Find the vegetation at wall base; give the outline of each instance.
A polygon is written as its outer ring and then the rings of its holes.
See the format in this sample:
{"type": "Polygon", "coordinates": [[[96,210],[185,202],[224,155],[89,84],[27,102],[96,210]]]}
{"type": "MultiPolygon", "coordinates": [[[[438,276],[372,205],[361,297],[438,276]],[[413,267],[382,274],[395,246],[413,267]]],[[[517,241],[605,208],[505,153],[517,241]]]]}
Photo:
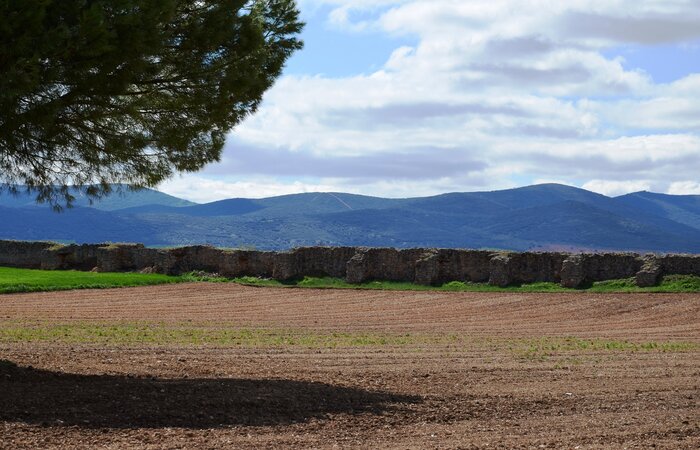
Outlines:
{"type": "MultiPolygon", "coordinates": [[[[453,281],[437,286],[427,286],[404,282],[382,281],[373,281],[357,284],[350,284],[341,279],[333,278],[304,277],[303,279],[282,282],[270,279],[265,279],[253,277],[239,277],[231,281],[248,286],[328,289],[347,289],[432,291],[455,292],[478,292],[565,293],[578,292],[603,293],[700,293],[700,277],[689,275],[670,275],[665,277],[658,286],[641,288],[636,285],[634,279],[611,280],[593,283],[583,289],[572,289],[563,287],[556,283],[550,282],[541,282],[503,287],[493,286],[486,283],[477,283],[453,281]]],[[[230,281],[224,278],[206,280],[209,281],[230,281]]]]}
{"type": "Polygon", "coordinates": [[[34,270],[0,267],[0,294],[15,293],[54,291],[78,289],[98,289],[154,285],[189,281],[180,277],[174,277],[158,274],[122,273],[104,273],[73,271],[52,271],[34,270]]]}
{"type": "Polygon", "coordinates": [[[341,279],[326,277],[306,277],[297,280],[283,281],[252,277],[227,278],[195,271],[178,277],[159,274],[121,273],[107,273],[72,271],[48,271],[0,267],[0,294],[67,290],[78,289],[98,289],[154,285],[189,282],[209,282],[232,283],[248,286],[286,288],[338,289],[352,289],[406,291],[469,292],[568,293],[569,292],[612,293],[700,293],[700,277],[687,275],[667,275],[658,286],[644,288],[636,287],[634,279],[614,280],[593,283],[584,289],[573,289],[565,288],[555,283],[542,282],[504,287],[492,286],[486,283],[459,282],[455,281],[436,286],[419,285],[407,282],[373,281],[357,284],[351,284],[341,279]]]}

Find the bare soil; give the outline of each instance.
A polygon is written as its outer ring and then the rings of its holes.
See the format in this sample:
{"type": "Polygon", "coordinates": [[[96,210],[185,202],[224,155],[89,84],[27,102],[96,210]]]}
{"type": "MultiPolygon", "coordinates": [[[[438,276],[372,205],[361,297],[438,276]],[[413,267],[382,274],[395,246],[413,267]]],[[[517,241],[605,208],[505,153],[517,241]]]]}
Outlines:
{"type": "Polygon", "coordinates": [[[193,284],[123,289],[0,296],[0,327],[18,323],[43,324],[148,322],[154,327],[179,326],[183,323],[221,327],[307,330],[317,332],[420,334],[468,336],[471,340],[435,344],[377,345],[335,348],[278,345],[273,347],[164,345],[101,346],[50,341],[0,341],[0,448],[409,448],[639,448],[700,449],[700,294],[517,294],[351,291],[249,288],[228,284],[193,284]],[[690,344],[673,351],[559,347],[522,353],[522,341],[542,339],[545,344],[569,337],[617,342],[690,344]]]}

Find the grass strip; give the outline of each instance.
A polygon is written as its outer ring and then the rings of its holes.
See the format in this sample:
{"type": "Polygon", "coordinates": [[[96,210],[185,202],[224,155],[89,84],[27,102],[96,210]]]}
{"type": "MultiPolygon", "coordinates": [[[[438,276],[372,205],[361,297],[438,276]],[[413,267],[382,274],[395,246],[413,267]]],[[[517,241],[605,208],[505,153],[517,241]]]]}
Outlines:
{"type": "MultiPolygon", "coordinates": [[[[548,282],[541,282],[503,287],[493,286],[486,283],[459,282],[455,281],[436,286],[427,286],[404,282],[380,281],[374,281],[357,284],[350,284],[341,279],[308,277],[302,279],[283,282],[274,280],[251,277],[241,277],[230,280],[242,285],[264,287],[283,287],[329,289],[362,289],[396,291],[433,291],[456,292],[489,292],[554,293],[577,292],[606,293],[695,293],[700,292],[700,277],[689,275],[670,275],[665,277],[658,286],[641,288],[635,285],[635,279],[612,280],[593,283],[585,288],[579,289],[565,288],[556,283],[548,282]]],[[[206,281],[230,281],[226,279],[212,279],[206,281]]]]}
{"type": "Polygon", "coordinates": [[[650,352],[668,352],[677,353],[700,350],[700,344],[689,342],[663,341],[635,342],[623,340],[597,339],[585,339],[574,337],[514,338],[476,338],[465,333],[402,333],[354,331],[342,332],[282,329],[250,328],[221,325],[200,325],[188,323],[122,322],[83,322],[57,323],[45,321],[1,321],[0,326],[0,343],[38,343],[112,345],[146,345],[161,346],[172,345],[259,348],[288,348],[292,347],[317,349],[384,347],[416,347],[441,345],[457,349],[483,349],[489,351],[507,350],[515,355],[529,358],[571,353],[650,352]]]}
{"type": "Polygon", "coordinates": [[[52,271],[34,270],[0,267],[0,294],[81,289],[97,289],[140,286],[183,282],[190,280],[182,277],[174,277],[158,274],[122,273],[104,273],[73,271],[52,271]]]}
{"type": "Polygon", "coordinates": [[[341,279],[326,277],[305,277],[301,279],[289,281],[281,281],[252,277],[242,277],[231,279],[220,277],[212,277],[196,273],[187,274],[180,276],[170,276],[159,274],[121,273],[104,273],[73,271],[52,271],[34,270],[0,267],[0,294],[81,289],[97,289],[154,285],[188,282],[231,282],[248,286],[288,288],[343,289],[362,289],[394,291],[490,292],[550,293],[580,292],[607,293],[700,293],[700,277],[688,275],[667,275],[658,286],[644,288],[636,287],[634,279],[614,280],[593,283],[582,290],[565,288],[556,283],[542,282],[504,287],[492,286],[486,283],[459,282],[455,281],[436,286],[425,286],[406,282],[374,281],[357,284],[350,284],[341,279]]]}

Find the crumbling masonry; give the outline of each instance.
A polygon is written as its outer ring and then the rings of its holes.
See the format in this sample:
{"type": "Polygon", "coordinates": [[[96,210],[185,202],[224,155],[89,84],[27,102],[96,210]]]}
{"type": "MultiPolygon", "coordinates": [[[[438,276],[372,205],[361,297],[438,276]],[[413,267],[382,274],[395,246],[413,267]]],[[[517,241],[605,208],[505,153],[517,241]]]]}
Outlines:
{"type": "Polygon", "coordinates": [[[342,278],[353,284],[374,280],[412,282],[425,285],[436,285],[452,281],[486,282],[499,286],[537,282],[557,282],[566,287],[577,288],[593,282],[634,277],[638,286],[654,286],[665,276],[671,274],[700,275],[700,255],[644,255],[624,253],[571,254],[550,252],[546,253],[521,253],[452,249],[411,249],[336,247],[318,247],[300,248],[285,252],[273,252],[246,250],[227,250],[206,246],[197,246],[169,249],[151,249],[139,244],[103,244],[63,245],[47,242],[0,241],[0,266],[54,270],[59,269],[92,270],[108,272],[142,271],[174,275],[195,271],[217,273],[226,277],[248,276],[286,280],[309,276],[325,276],[342,278]]]}

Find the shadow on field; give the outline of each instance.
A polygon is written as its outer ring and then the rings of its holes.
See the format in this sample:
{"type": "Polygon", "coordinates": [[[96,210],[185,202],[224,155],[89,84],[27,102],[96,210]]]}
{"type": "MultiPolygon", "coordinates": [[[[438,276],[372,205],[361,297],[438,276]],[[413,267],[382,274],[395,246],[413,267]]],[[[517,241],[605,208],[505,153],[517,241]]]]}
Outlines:
{"type": "Polygon", "coordinates": [[[378,414],[397,409],[401,405],[421,402],[420,397],[342,387],[321,383],[286,380],[208,379],[163,379],[102,375],[78,375],[21,367],[9,361],[0,360],[0,421],[29,423],[50,426],[60,425],[93,428],[143,428],[177,427],[197,429],[238,425],[245,426],[282,425],[302,422],[336,413],[357,414],[367,413],[378,414]]]}

